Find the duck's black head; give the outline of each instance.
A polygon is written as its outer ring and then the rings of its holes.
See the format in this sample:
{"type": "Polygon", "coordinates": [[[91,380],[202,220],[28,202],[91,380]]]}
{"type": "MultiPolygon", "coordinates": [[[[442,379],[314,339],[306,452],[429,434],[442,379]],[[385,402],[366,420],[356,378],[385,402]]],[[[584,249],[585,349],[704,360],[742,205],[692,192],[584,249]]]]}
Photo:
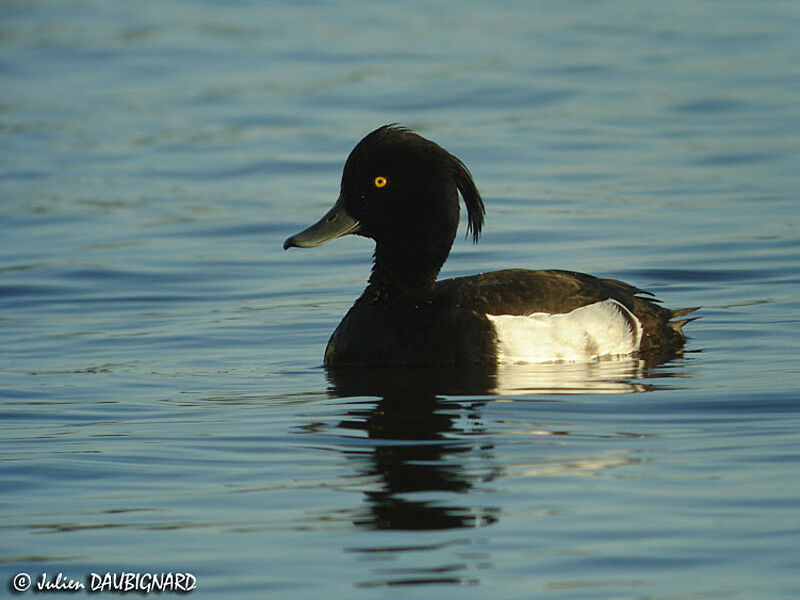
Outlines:
{"type": "Polygon", "coordinates": [[[349,156],[344,167],[339,198],[335,205],[320,221],[285,241],[284,248],[317,246],[337,237],[352,233],[372,238],[376,241],[375,265],[371,282],[413,286],[432,284],[453,243],[459,220],[458,195],[460,191],[467,207],[468,231],[476,242],[480,234],[484,218],[484,206],[469,171],[461,161],[436,144],[404,128],[386,125],[370,133],[359,142],[349,156]]]}

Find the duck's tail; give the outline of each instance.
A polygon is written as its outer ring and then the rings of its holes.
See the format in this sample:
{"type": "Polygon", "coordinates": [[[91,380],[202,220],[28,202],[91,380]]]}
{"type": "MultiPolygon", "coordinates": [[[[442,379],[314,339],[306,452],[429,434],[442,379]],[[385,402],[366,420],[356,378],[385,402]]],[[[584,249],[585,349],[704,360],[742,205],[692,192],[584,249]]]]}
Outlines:
{"type": "Polygon", "coordinates": [[[682,317],[688,314],[690,314],[700,309],[702,307],[693,307],[689,308],[670,310],[670,318],[668,325],[670,328],[684,338],[683,328],[685,325],[700,318],[700,316],[697,316],[683,319],[679,319],[676,317],[682,317]]]}

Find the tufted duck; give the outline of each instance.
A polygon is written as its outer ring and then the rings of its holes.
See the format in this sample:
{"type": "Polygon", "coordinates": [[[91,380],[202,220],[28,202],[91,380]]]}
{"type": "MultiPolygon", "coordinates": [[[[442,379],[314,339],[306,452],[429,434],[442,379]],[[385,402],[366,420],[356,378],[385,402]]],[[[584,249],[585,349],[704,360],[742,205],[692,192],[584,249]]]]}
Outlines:
{"type": "Polygon", "coordinates": [[[484,221],[484,206],[468,168],[457,158],[434,143],[405,128],[388,124],[370,133],[357,144],[345,163],[339,197],[333,208],[314,225],[284,241],[284,247],[314,247],[346,234],[357,234],[375,240],[374,264],[367,286],[330,337],[325,353],[325,365],[444,365],[591,360],[601,356],[634,354],[668,356],[677,353],[684,343],[683,326],[693,318],[678,319],[696,309],[672,310],[659,306],[653,295],[623,282],[570,271],[511,269],[439,281],[435,280],[452,247],[459,220],[459,191],[466,205],[469,233],[477,243],[484,221]]]}

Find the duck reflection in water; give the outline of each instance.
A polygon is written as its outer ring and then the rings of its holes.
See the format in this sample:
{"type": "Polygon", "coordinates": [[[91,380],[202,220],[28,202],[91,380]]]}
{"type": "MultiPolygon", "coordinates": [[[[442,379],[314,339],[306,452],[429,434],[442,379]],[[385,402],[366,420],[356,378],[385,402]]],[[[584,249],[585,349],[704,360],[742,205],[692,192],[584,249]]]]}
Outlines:
{"type": "Polygon", "coordinates": [[[493,480],[501,472],[493,458],[491,444],[486,444],[479,410],[483,401],[449,400],[444,395],[482,395],[488,393],[493,381],[490,373],[481,369],[433,368],[381,368],[365,369],[339,368],[327,370],[331,394],[336,397],[378,397],[377,402],[372,401],[346,411],[338,425],[341,429],[364,433],[371,442],[368,446],[348,448],[345,453],[354,463],[360,475],[379,478],[380,489],[365,491],[368,507],[353,518],[356,525],[369,528],[412,530],[428,530],[483,526],[497,521],[499,509],[491,506],[477,506],[462,495],[480,484],[493,480]]]}
{"type": "MultiPolygon", "coordinates": [[[[361,477],[377,479],[378,489],[366,489],[367,507],[351,518],[356,525],[369,528],[415,530],[473,527],[491,524],[499,518],[499,509],[486,503],[487,495],[466,494],[502,475],[502,468],[495,459],[480,409],[488,402],[514,395],[592,393],[625,393],[650,391],[657,387],[637,380],[651,376],[642,360],[628,357],[583,363],[524,364],[495,367],[371,367],[327,367],[330,396],[351,399],[335,427],[349,437],[369,440],[366,444],[346,445],[343,450],[361,477]]],[[[659,378],[673,375],[660,371],[659,378]]]]}

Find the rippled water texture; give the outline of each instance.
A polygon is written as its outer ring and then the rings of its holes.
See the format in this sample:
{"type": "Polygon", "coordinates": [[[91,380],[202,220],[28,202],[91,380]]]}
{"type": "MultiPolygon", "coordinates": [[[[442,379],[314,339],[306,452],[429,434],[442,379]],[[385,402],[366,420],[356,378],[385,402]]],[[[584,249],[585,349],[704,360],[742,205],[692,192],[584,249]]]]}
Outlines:
{"type": "Polygon", "coordinates": [[[3,576],[120,571],[189,571],[197,577],[196,597],[217,598],[787,599],[800,597],[798,518],[798,389],[800,122],[800,5],[796,2],[291,2],[67,1],[3,1],[0,11],[0,549],[3,576]],[[282,240],[315,220],[334,202],[346,153],[365,132],[388,121],[407,124],[451,150],[469,165],[487,204],[486,235],[475,247],[459,235],[444,277],[508,267],[573,269],[622,279],[655,292],[669,307],[703,306],[683,355],[658,366],[631,359],[578,364],[510,365],[494,377],[470,371],[327,371],[320,366],[327,338],[362,287],[370,268],[371,244],[352,236],[313,250],[281,251],[282,240]]]}

